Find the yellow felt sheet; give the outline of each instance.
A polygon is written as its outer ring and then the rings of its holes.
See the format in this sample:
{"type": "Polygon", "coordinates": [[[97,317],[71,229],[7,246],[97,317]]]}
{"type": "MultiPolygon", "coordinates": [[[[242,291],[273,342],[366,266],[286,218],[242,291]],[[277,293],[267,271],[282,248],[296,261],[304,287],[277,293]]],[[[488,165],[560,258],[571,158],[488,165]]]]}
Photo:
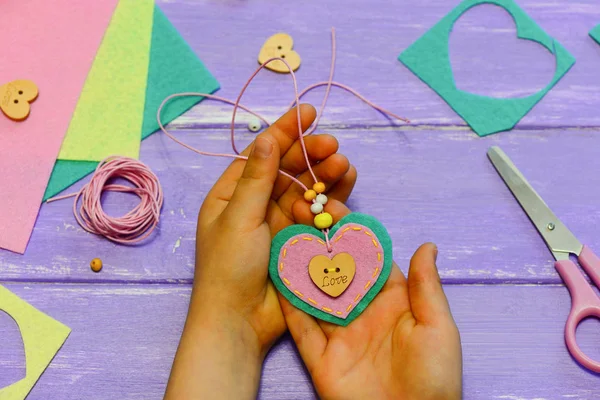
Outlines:
{"type": "Polygon", "coordinates": [[[70,328],[53,319],[35,308],[4,287],[0,285],[0,309],[10,315],[16,322],[20,330],[24,346],[26,363],[26,376],[22,380],[0,389],[0,400],[24,400],[61,347],[71,332],[70,328]]]}
{"type": "Polygon", "coordinates": [[[99,161],[110,155],[121,155],[135,158],[139,156],[149,62],[154,6],[153,0],[120,0],[87,78],[58,157],[63,160],[76,160],[99,161]]]}

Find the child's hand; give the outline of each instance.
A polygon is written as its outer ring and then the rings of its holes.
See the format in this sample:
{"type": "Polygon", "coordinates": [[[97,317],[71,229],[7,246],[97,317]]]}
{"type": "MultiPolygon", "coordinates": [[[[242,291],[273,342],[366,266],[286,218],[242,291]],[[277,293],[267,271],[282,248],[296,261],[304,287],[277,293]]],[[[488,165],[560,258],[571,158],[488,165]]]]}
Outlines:
{"type": "MultiPolygon", "coordinates": [[[[280,297],[287,324],[321,399],[372,399],[439,400],[460,399],[462,387],[462,360],[459,333],[452,317],[435,265],[437,250],[433,244],[425,244],[418,249],[411,260],[408,281],[394,262],[388,281],[378,295],[360,316],[346,327],[342,327],[318,320],[294,307],[284,297],[280,297]]],[[[299,223],[307,222],[308,214],[305,209],[302,214],[298,213],[299,223]]]]}
{"type": "MultiPolygon", "coordinates": [[[[278,174],[279,167],[297,177],[310,187],[313,183],[308,172],[298,139],[296,112],[291,110],[270,127],[242,154],[250,156],[248,161],[237,160],[226,170],[208,194],[199,214],[196,247],[196,272],[188,317],[167,390],[167,398],[179,399],[194,398],[254,398],[257,391],[263,357],[272,344],[286,329],[276,290],[268,278],[268,267],[272,237],[280,230],[294,223],[293,210],[295,202],[306,203],[303,198],[303,190],[289,179],[278,174]]],[[[310,160],[315,162],[314,173],[327,185],[329,201],[327,209],[334,217],[342,215],[346,209],[342,202],[348,198],[356,179],[356,171],[344,156],[336,153],[339,144],[331,135],[307,136],[305,140],[310,160]]],[[[315,118],[315,109],[303,104],[301,111],[303,130],[307,129],[315,118]]]]}

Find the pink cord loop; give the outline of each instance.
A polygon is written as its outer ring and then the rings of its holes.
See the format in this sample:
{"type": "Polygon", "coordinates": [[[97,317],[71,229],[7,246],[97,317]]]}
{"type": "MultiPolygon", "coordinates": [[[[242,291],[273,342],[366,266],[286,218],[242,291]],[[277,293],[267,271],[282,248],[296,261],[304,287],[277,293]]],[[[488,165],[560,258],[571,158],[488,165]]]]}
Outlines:
{"type": "Polygon", "coordinates": [[[146,165],[139,161],[131,158],[114,156],[101,161],[89,182],[79,192],[53,198],[47,201],[50,202],[74,196],[73,213],[78,223],[87,232],[103,236],[114,242],[131,245],[139,243],[148,237],[158,224],[163,203],[163,192],[157,177],[146,165]],[[140,203],[130,211],[121,217],[111,217],[104,212],[101,202],[101,196],[104,191],[135,193],[140,199],[140,203]],[[129,181],[134,187],[118,184],[108,184],[109,180],[120,178],[129,181]],[[76,207],[81,202],[79,209],[76,207]]]}

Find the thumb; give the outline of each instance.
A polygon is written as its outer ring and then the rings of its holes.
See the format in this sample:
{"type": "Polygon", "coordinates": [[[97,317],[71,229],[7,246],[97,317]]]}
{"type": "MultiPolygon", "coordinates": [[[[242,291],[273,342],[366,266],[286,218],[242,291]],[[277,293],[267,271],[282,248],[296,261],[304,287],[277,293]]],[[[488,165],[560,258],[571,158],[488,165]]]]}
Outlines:
{"type": "Polygon", "coordinates": [[[436,265],[437,251],[437,247],[430,242],[419,247],[411,259],[408,277],[408,287],[411,309],[414,317],[419,323],[433,325],[450,316],[450,310],[447,299],[443,290],[436,265]]]}
{"type": "Polygon", "coordinates": [[[276,140],[269,133],[264,133],[256,137],[241,177],[238,182],[231,199],[224,213],[231,218],[247,227],[254,228],[262,224],[265,218],[275,181],[278,174],[280,151],[276,140]]]}

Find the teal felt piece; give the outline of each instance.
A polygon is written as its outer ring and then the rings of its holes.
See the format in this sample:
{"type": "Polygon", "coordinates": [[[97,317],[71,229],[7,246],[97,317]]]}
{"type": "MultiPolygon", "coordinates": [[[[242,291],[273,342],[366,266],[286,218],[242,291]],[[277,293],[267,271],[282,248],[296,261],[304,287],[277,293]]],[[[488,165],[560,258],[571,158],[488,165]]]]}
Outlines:
{"type": "Polygon", "coordinates": [[[600,25],[598,25],[592,29],[589,33],[590,36],[599,44],[600,44],[600,25]]]}
{"type": "MultiPolygon", "coordinates": [[[[148,73],[141,139],[145,139],[159,129],[156,117],[157,110],[164,99],[171,94],[182,92],[195,92],[212,93],[219,88],[218,82],[177,31],[158,6],[155,6],[153,21],[148,73]]],[[[98,163],[91,161],[79,161],[57,160],[44,196],[43,201],[47,200],[95,170],[98,163]]],[[[171,100],[163,109],[161,117],[162,122],[166,124],[181,115],[203,99],[203,97],[184,97],[171,100]]],[[[105,117],[110,119],[110,114],[105,117]]]]}
{"type": "MultiPolygon", "coordinates": [[[[342,226],[352,223],[369,228],[376,236],[383,251],[383,263],[381,273],[369,291],[365,293],[363,297],[345,319],[337,317],[312,306],[299,298],[282,282],[278,272],[278,266],[281,250],[288,240],[297,235],[304,234],[313,235],[325,241],[324,233],[313,227],[304,225],[293,225],[279,232],[272,241],[269,268],[270,277],[276,287],[290,303],[299,309],[319,319],[345,327],[361,314],[379,292],[387,280],[391,271],[393,261],[392,248],[392,242],[386,229],[378,220],[371,216],[358,213],[351,213],[342,219],[330,229],[329,237],[333,238],[342,226]]],[[[353,255],[357,258],[361,255],[353,255]]]]}
{"type": "Polygon", "coordinates": [[[465,0],[401,54],[398,59],[443,98],[471,127],[480,137],[513,128],[519,120],[527,114],[566,73],[575,62],[574,57],[535,23],[513,0],[465,0]],[[449,36],[455,22],[469,9],[480,4],[493,4],[501,7],[511,14],[515,22],[518,38],[537,42],[554,55],[556,60],[556,70],[553,78],[548,85],[537,93],[523,98],[502,99],[472,94],[458,89],[454,81],[449,55],[449,36]]]}

